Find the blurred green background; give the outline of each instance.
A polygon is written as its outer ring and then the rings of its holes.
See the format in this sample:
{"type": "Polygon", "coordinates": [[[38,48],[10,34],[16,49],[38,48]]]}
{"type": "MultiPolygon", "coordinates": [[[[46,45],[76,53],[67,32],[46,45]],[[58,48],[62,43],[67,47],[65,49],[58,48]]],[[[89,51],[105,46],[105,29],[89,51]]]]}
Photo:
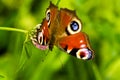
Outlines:
{"type": "MultiPolygon", "coordinates": [[[[84,61],[77,59],[74,57],[66,54],[62,51],[60,50],[56,47],[54,47],[53,51],[46,50],[46,51],[39,50],[34,47],[29,40],[25,45],[24,42],[26,38],[26,34],[17,32],[6,31],[0,30],[0,80],[119,80],[120,78],[120,49],[119,44],[120,46],[120,0],[66,0],[60,0],[59,3],[58,7],[61,8],[67,8],[72,10],[76,10],[76,12],[78,16],[81,20],[83,25],[83,29],[82,31],[87,33],[89,37],[91,45],[95,53],[95,56],[93,60],[88,61],[84,61]]],[[[41,23],[42,19],[45,17],[45,13],[46,9],[49,5],[49,0],[0,0],[0,27],[8,27],[21,29],[29,31],[30,30],[39,23],[41,23]]],[[[53,3],[56,4],[58,0],[52,0],[53,3]]]]}

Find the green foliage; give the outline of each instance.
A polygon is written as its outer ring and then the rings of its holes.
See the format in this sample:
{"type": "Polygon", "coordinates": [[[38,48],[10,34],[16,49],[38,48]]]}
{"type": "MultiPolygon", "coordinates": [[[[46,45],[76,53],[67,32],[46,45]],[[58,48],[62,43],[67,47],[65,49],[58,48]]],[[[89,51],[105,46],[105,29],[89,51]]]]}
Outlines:
{"type": "Polygon", "coordinates": [[[32,29],[36,24],[41,23],[42,19],[45,17],[45,13],[46,9],[49,5],[49,0],[19,0],[19,2],[16,0],[0,0],[0,54],[0,80],[119,80],[120,76],[120,54],[119,56],[120,51],[119,47],[120,43],[120,6],[119,8],[120,1],[118,0],[68,0],[70,1],[62,0],[52,0],[53,3],[58,5],[59,8],[66,8],[70,9],[75,10],[78,16],[81,20],[83,25],[83,27],[82,31],[88,34],[92,48],[94,49],[95,55],[94,59],[89,61],[84,61],[77,59],[76,58],[66,54],[55,46],[52,51],[48,50],[43,51],[35,48],[35,46],[31,43],[27,37],[28,33],[26,31],[28,31],[32,29]],[[16,32],[10,29],[12,28],[21,29],[26,30],[21,33],[16,30],[16,32]],[[8,26],[10,27],[5,30],[3,30],[2,26],[8,26]]]}

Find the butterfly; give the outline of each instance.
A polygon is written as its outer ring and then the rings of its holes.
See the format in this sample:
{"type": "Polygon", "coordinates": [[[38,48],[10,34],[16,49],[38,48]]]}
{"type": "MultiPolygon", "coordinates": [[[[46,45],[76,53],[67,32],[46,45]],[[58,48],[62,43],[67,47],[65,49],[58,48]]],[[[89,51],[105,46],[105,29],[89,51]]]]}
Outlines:
{"type": "Polygon", "coordinates": [[[66,8],[60,8],[60,11],[57,6],[56,6],[50,2],[50,4],[45,13],[46,17],[43,19],[42,23],[37,25],[35,30],[34,33],[34,34],[31,38],[33,44],[38,48],[42,50],[50,49],[51,50],[53,49],[54,45],[58,47],[62,50],[69,54],[74,56],[78,58],[79,59],[88,60],[93,58],[94,53],[89,44],[89,41],[87,35],[83,32],[81,32],[82,26],[81,20],[78,18],[75,12],[75,11],[70,10],[66,8]]]}

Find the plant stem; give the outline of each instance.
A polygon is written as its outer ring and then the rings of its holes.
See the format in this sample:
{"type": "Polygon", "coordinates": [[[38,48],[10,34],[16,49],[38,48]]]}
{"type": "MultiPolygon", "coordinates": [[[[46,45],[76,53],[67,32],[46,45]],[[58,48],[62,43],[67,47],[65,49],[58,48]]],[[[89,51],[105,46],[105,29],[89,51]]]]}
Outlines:
{"type": "Polygon", "coordinates": [[[94,63],[92,67],[96,78],[96,80],[102,80],[102,78],[98,70],[96,65],[94,63]]]}
{"type": "Polygon", "coordinates": [[[0,27],[0,30],[10,31],[14,31],[23,33],[27,33],[29,31],[20,29],[15,28],[5,27],[0,27]]]}
{"type": "Polygon", "coordinates": [[[58,0],[56,4],[56,6],[58,6],[60,1],[61,0],[58,0]]]}

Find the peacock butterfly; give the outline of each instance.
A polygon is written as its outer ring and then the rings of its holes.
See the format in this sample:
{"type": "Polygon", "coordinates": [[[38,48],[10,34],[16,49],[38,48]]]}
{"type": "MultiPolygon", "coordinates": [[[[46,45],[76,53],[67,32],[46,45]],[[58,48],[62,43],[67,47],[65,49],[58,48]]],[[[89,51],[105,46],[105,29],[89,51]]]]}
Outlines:
{"type": "Polygon", "coordinates": [[[54,45],[55,45],[61,49],[69,54],[74,56],[80,59],[87,60],[94,58],[93,57],[93,51],[90,47],[88,39],[86,34],[82,32],[81,31],[82,25],[80,20],[76,15],[75,11],[69,10],[65,8],[60,8],[60,11],[57,6],[56,6],[50,2],[50,6],[47,8],[46,12],[46,16],[43,20],[42,23],[37,25],[33,36],[31,38],[33,44],[38,48],[42,50],[45,50],[49,48],[51,50],[53,49],[54,45]]]}

